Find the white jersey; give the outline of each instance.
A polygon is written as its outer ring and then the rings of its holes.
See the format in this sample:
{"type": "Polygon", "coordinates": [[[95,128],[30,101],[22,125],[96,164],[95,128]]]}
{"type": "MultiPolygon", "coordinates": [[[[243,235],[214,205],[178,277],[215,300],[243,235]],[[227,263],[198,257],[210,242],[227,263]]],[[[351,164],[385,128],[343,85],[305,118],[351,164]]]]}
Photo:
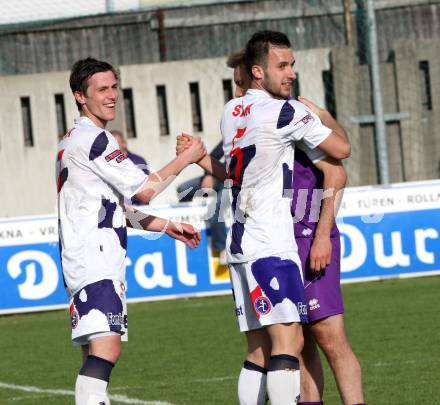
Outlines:
{"type": "Polygon", "coordinates": [[[233,223],[227,238],[228,258],[229,263],[239,263],[289,253],[297,254],[294,232],[293,219],[291,215],[292,177],[295,141],[302,141],[308,148],[313,149],[329,136],[331,130],[323,125],[318,117],[299,102],[292,100],[281,100],[273,99],[265,91],[252,89],[244,96],[230,101],[224,108],[221,124],[221,129],[228,173],[228,178],[232,180],[232,186],[230,192],[233,223]]]}
{"type": "Polygon", "coordinates": [[[128,200],[139,191],[148,177],[123,154],[113,136],[107,131],[98,127],[87,117],[81,117],[75,122],[75,126],[69,131],[58,146],[57,168],[58,206],[61,259],[64,279],[68,294],[72,296],[80,289],[94,282],[105,279],[125,281],[125,270],[124,261],[126,254],[127,233],[124,206],[124,197],[128,200]]]}

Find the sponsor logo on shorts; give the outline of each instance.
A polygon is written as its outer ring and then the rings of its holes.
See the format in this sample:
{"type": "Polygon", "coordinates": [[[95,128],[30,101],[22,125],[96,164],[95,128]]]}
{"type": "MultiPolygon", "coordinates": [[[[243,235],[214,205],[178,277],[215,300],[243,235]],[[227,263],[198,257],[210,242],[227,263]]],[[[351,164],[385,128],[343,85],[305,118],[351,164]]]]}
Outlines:
{"type": "Polygon", "coordinates": [[[261,315],[265,315],[269,313],[271,309],[271,304],[268,298],[264,296],[259,296],[261,297],[256,298],[254,302],[254,307],[255,311],[261,315]]]}
{"type": "Polygon", "coordinates": [[[309,304],[309,310],[312,311],[320,308],[320,305],[317,299],[315,298],[314,298],[310,300],[308,304],[309,304]]]}
{"type": "Polygon", "coordinates": [[[302,303],[303,302],[297,302],[297,308],[299,315],[307,315],[307,305],[302,303]]]}
{"type": "Polygon", "coordinates": [[[108,312],[107,315],[108,324],[111,325],[125,327],[126,329],[128,321],[127,319],[127,315],[120,314],[114,314],[110,312],[108,312]]]}
{"type": "Polygon", "coordinates": [[[235,313],[237,317],[241,315],[243,315],[243,310],[241,304],[240,306],[235,308],[235,313]]]}

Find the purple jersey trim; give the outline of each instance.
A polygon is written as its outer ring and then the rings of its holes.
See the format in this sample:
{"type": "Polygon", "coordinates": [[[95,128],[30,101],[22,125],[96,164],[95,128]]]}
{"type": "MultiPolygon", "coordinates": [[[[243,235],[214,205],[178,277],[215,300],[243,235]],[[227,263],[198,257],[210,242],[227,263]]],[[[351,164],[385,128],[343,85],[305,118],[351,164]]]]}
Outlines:
{"type": "MultiPolygon", "coordinates": [[[[295,151],[294,172],[292,185],[293,191],[292,206],[291,210],[294,221],[294,225],[295,237],[313,237],[316,230],[317,223],[319,217],[320,205],[316,204],[314,194],[323,189],[323,174],[313,163],[308,157],[306,153],[296,147],[295,151]]],[[[335,237],[340,234],[335,223],[331,231],[331,237],[335,237]]],[[[319,204],[320,199],[317,200],[319,204]]]]}

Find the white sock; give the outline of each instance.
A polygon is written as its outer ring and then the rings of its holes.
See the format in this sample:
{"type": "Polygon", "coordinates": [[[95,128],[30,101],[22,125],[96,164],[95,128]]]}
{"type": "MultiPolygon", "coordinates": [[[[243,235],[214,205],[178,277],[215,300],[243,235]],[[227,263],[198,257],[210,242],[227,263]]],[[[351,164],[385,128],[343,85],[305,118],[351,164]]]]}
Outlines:
{"type": "Polygon", "coordinates": [[[266,374],[259,371],[253,370],[248,369],[243,367],[241,370],[238,382],[238,396],[240,405],[264,405],[266,402],[266,374]]]}
{"type": "Polygon", "coordinates": [[[75,405],[110,405],[110,401],[107,395],[107,381],[102,380],[82,375],[78,375],[76,382],[75,391],[75,405]]]}
{"type": "Polygon", "coordinates": [[[296,405],[300,394],[300,370],[281,370],[269,371],[267,374],[267,389],[271,405],[296,405]]]}

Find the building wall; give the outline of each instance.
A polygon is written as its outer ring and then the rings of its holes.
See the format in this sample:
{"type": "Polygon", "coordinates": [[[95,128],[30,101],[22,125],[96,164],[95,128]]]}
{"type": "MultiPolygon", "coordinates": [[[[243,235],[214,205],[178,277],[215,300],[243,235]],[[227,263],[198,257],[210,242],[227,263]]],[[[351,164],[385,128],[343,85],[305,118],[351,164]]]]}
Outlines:
{"type": "MultiPolygon", "coordinates": [[[[345,30],[341,0],[274,0],[209,2],[184,7],[185,2],[176,2],[176,7],[164,7],[156,10],[149,8],[143,11],[108,14],[61,20],[55,20],[0,28],[0,74],[22,74],[69,70],[74,61],[89,56],[106,60],[116,65],[142,64],[166,61],[223,57],[241,48],[255,31],[263,29],[272,29],[286,32],[296,50],[345,46],[345,30]]],[[[386,61],[393,44],[397,39],[427,39],[440,37],[440,0],[375,0],[380,56],[382,61],[386,61]]],[[[367,27],[364,12],[356,6],[366,0],[351,1],[351,9],[353,40],[356,48],[355,56],[362,62],[365,58],[367,27]]]]}
{"type": "MultiPolygon", "coordinates": [[[[380,77],[385,115],[390,114],[405,114],[386,121],[386,127],[390,182],[398,182],[440,178],[440,110],[440,46],[437,40],[404,40],[395,43],[388,63],[382,63],[380,67],[380,77]],[[429,71],[424,73],[421,69],[421,63],[425,63],[429,71]]],[[[352,155],[345,164],[349,170],[349,185],[379,184],[379,177],[374,126],[373,121],[360,124],[355,122],[360,118],[371,118],[374,112],[370,76],[368,66],[359,66],[354,61],[352,48],[340,48],[332,51],[331,58],[338,120],[348,131],[352,145],[352,155]]]]}
{"type": "MultiPolygon", "coordinates": [[[[59,133],[57,128],[54,95],[64,94],[67,123],[69,127],[78,113],[68,86],[69,71],[29,75],[0,76],[2,95],[0,99],[0,186],[3,191],[0,217],[52,213],[56,211],[55,174],[55,157],[59,133]],[[34,146],[24,146],[20,97],[30,97],[31,103],[34,146]]],[[[137,137],[129,140],[129,149],[145,157],[153,170],[157,170],[173,158],[175,153],[175,136],[184,131],[201,136],[210,150],[220,141],[219,120],[224,103],[223,80],[232,80],[232,71],[226,67],[224,58],[194,60],[121,66],[121,88],[132,89],[137,137]],[[160,85],[166,87],[169,128],[169,135],[160,135],[158,102],[155,88],[160,85]],[[194,132],[189,86],[190,82],[198,82],[203,131],[199,133],[194,132]]],[[[440,97],[440,56],[438,40],[426,41],[400,41],[395,44],[390,60],[380,67],[385,114],[406,113],[406,117],[387,122],[387,130],[390,177],[392,182],[432,179],[440,177],[440,138],[438,134],[440,97]],[[420,62],[428,63],[430,87],[421,85],[420,62]],[[430,106],[426,105],[427,91],[430,99],[430,106]]],[[[332,72],[334,92],[331,96],[335,101],[337,117],[349,134],[352,145],[352,157],[345,162],[349,176],[349,184],[353,186],[379,183],[373,121],[360,125],[356,120],[373,114],[370,77],[368,67],[356,64],[353,47],[297,51],[295,69],[298,73],[300,93],[322,106],[326,106],[323,72],[332,72]]],[[[177,181],[152,203],[177,202],[175,186],[186,179],[203,174],[196,165],[184,171],[177,181]]],[[[126,129],[127,118],[120,102],[116,120],[109,124],[109,129],[126,129]]]]}
{"type": "MultiPolygon", "coordinates": [[[[0,76],[0,86],[2,93],[0,100],[0,125],[2,129],[0,136],[0,188],[4,190],[0,212],[1,217],[52,213],[56,211],[55,168],[55,158],[58,139],[54,95],[64,93],[67,124],[71,125],[78,114],[68,83],[69,72],[55,72],[45,74],[0,76]],[[30,97],[34,140],[34,147],[24,146],[20,97],[30,97]]],[[[172,62],[153,64],[121,66],[121,88],[132,88],[137,132],[137,138],[129,140],[129,149],[145,157],[153,170],[159,169],[175,156],[175,135],[184,132],[202,136],[209,150],[220,141],[219,121],[224,103],[223,80],[232,79],[232,70],[226,67],[224,57],[204,60],[172,62]],[[189,87],[190,82],[199,82],[203,132],[194,134],[189,87]],[[166,85],[166,90],[170,135],[160,135],[158,106],[156,92],[156,85],[166,85]]],[[[297,68],[301,83],[301,93],[322,105],[324,101],[324,91],[320,71],[329,69],[329,49],[317,49],[297,53],[297,68]]],[[[186,169],[180,178],[157,199],[156,203],[176,202],[175,186],[181,181],[203,174],[201,169],[195,166],[186,169]]],[[[109,125],[109,129],[124,128],[125,118],[120,104],[117,119],[109,125]]]]}

